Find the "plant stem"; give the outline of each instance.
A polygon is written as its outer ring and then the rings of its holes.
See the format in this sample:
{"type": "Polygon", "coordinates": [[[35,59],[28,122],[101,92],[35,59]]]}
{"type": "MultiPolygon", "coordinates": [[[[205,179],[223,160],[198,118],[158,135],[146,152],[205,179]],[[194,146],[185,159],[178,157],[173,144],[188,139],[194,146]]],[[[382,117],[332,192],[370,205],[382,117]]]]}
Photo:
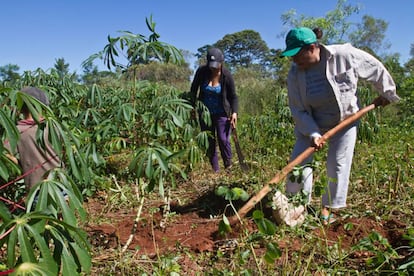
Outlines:
{"type": "Polygon", "coordinates": [[[139,189],[138,188],[138,184],[135,188],[136,190],[136,194],[137,198],[139,201],[139,205],[137,213],[131,233],[127,241],[122,249],[121,253],[124,253],[127,249],[131,243],[136,232],[138,223],[139,222],[142,211],[142,210],[144,203],[145,197],[143,196],[143,192],[144,188],[142,186],[142,196],[140,197],[139,189]]]}

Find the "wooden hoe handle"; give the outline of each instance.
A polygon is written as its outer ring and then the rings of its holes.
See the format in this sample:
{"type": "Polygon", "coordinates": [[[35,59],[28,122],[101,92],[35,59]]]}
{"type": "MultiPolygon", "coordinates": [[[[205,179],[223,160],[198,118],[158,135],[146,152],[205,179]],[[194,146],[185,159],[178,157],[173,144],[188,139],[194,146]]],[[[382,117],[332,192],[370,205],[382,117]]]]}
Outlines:
{"type": "MultiPolygon", "coordinates": [[[[243,218],[247,213],[271,191],[270,185],[275,184],[282,180],[291,171],[292,171],[295,166],[299,165],[309,156],[315,151],[315,147],[310,146],[298,156],[290,162],[279,172],[255,195],[238,211],[238,215],[239,216],[235,215],[229,218],[231,224],[235,223],[239,218],[243,218]]],[[[374,99],[373,103],[365,107],[346,119],[341,122],[336,126],[325,133],[322,137],[322,141],[326,141],[338,132],[356,121],[364,115],[377,107],[374,103],[374,99]]]]}

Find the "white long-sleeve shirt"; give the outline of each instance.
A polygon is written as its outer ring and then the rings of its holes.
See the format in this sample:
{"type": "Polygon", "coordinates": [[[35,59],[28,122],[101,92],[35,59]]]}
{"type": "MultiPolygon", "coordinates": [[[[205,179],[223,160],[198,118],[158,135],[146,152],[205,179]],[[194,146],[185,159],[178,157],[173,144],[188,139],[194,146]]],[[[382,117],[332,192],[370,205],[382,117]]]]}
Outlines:
{"type": "MultiPolygon", "coordinates": [[[[373,85],[380,95],[392,102],[398,102],[400,99],[396,93],[396,86],[390,74],[381,62],[371,55],[366,52],[356,48],[349,43],[338,45],[320,45],[321,51],[325,51],[326,55],[326,77],[334,93],[340,114],[340,122],[355,113],[359,110],[357,92],[357,84],[359,78],[363,79],[373,84],[373,85]]],[[[301,70],[293,63],[288,75],[288,92],[289,106],[291,110],[293,118],[296,124],[296,130],[304,135],[309,136],[320,133],[320,129],[312,116],[312,109],[306,97],[306,75],[305,70],[301,70]]]]}

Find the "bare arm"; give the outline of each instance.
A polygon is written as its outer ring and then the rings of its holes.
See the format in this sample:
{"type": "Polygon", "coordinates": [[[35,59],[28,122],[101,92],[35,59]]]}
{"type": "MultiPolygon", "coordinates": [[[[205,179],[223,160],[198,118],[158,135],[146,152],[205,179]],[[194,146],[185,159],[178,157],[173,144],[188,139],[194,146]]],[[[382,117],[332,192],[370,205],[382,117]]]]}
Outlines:
{"type": "Polygon", "coordinates": [[[12,155],[7,153],[5,154],[7,158],[8,158],[16,164],[18,164],[18,159],[12,155]]]}

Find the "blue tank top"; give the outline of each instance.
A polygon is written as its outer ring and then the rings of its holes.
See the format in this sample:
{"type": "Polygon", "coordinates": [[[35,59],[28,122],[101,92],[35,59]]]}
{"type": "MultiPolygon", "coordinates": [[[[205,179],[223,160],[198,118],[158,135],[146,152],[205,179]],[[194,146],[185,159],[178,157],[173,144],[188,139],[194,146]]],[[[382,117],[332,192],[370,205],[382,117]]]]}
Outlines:
{"type": "Polygon", "coordinates": [[[211,86],[207,84],[209,83],[206,83],[202,85],[203,96],[202,101],[206,106],[212,115],[213,114],[225,114],[225,111],[222,102],[222,92],[221,85],[215,86],[211,86]]]}

